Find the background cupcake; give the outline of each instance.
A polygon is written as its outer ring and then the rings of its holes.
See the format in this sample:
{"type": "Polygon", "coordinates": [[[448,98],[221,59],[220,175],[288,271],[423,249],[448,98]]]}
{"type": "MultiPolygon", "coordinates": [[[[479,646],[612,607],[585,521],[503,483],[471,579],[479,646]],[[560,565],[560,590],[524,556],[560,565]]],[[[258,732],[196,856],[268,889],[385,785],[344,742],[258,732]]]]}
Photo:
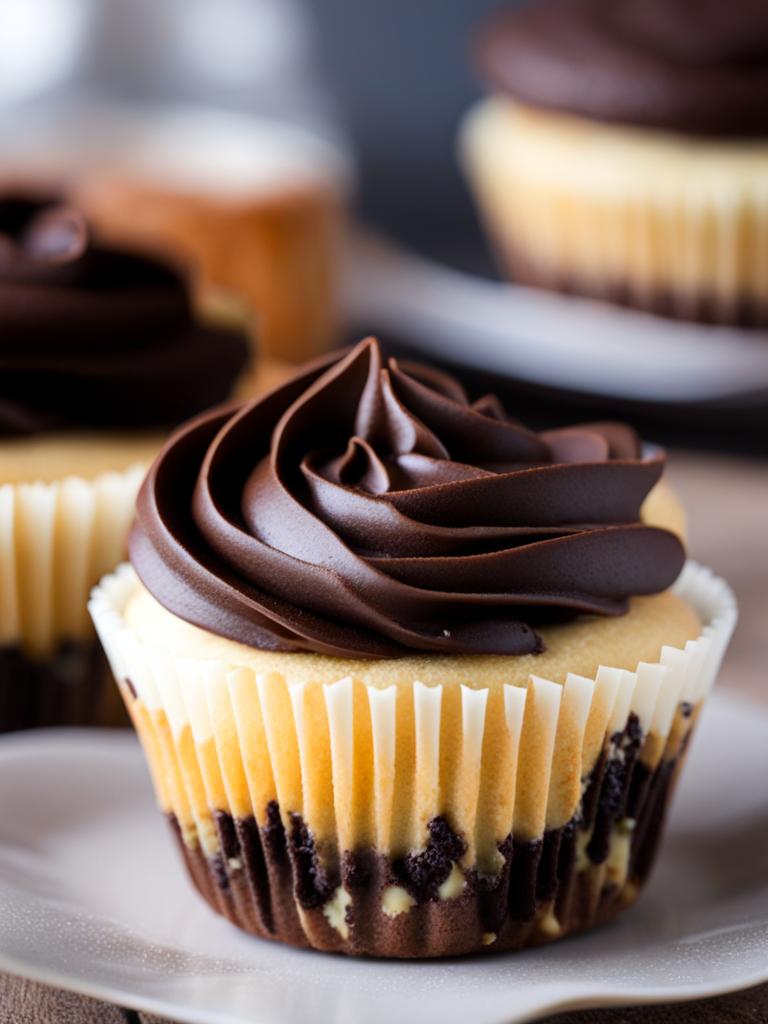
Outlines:
{"type": "Polygon", "coordinates": [[[39,725],[89,722],[111,717],[104,701],[111,696],[86,608],[89,590],[122,556],[138,484],[169,427],[197,410],[226,398],[247,363],[247,342],[239,327],[202,322],[193,311],[184,279],[170,266],[139,255],[107,248],[94,239],[84,216],[54,199],[7,193],[0,198],[0,731],[39,725]]]}
{"type": "Polygon", "coordinates": [[[495,16],[481,33],[476,51],[481,72],[495,91],[466,118],[461,135],[461,155],[501,263],[517,281],[616,301],[670,316],[732,324],[766,324],[768,317],[765,252],[768,241],[764,184],[768,162],[768,42],[762,5],[743,0],[730,4],[682,0],[540,0],[495,16]]]}
{"type": "Polygon", "coordinates": [[[471,404],[456,380],[424,367],[384,362],[371,339],[348,354],[315,365],[259,402],[194,419],[170,439],[142,487],[131,545],[132,564],[107,579],[94,593],[91,611],[147,754],[161,806],[171,820],[194,883],[215,909],[253,934],[322,949],[401,957],[449,955],[541,943],[607,919],[632,902],[651,868],[666,808],[689,738],[736,617],[727,587],[690,565],[670,591],[685,561],[681,540],[653,514],[640,508],[664,471],[662,453],[643,454],[632,430],[613,423],[536,434],[509,417],[491,395],[471,404]]]}

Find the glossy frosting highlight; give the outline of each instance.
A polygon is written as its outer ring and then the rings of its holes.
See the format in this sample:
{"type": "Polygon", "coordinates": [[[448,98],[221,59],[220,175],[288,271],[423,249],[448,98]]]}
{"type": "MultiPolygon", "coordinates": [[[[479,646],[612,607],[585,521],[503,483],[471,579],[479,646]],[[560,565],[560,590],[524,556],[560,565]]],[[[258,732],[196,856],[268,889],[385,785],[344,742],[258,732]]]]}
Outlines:
{"type": "Polygon", "coordinates": [[[471,404],[456,379],[427,367],[384,360],[376,340],[368,339],[346,354],[327,357],[261,400],[199,417],[176,432],[154,464],[141,490],[131,544],[131,559],[148,590],[171,612],[216,634],[265,650],[304,651],[348,657],[396,657],[416,652],[526,654],[542,649],[536,626],[580,614],[624,614],[630,596],[659,592],[673,583],[684,563],[683,545],[671,532],[640,523],[639,506],[663,472],[663,453],[642,457],[636,434],[620,424],[596,424],[537,434],[508,416],[493,395],[471,404]]]}
{"type": "Polygon", "coordinates": [[[24,196],[0,196],[0,437],[61,428],[157,428],[170,426],[227,397],[248,356],[247,340],[239,332],[208,328],[195,320],[186,282],[173,268],[148,257],[104,247],[93,238],[88,224],[80,212],[57,201],[24,196]]]}
{"type": "Polygon", "coordinates": [[[599,120],[703,135],[764,137],[768,132],[768,20],[763,0],[558,0],[540,0],[496,15],[479,37],[478,56],[482,70],[493,85],[524,103],[599,120]]]}

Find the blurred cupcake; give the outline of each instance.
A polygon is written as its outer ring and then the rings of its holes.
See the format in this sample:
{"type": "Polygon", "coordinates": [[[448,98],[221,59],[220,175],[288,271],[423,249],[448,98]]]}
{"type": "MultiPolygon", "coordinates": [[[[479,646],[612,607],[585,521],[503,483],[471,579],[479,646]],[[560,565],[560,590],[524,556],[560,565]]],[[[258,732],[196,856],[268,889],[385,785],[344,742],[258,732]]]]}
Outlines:
{"type": "MultiPolygon", "coordinates": [[[[170,439],[142,487],[130,545],[131,561],[93,591],[92,614],[147,754],[161,807],[170,820],[193,882],[213,908],[252,934],[318,949],[393,957],[432,957],[537,945],[608,919],[634,900],[652,865],[667,805],[691,735],[735,620],[734,602],[725,584],[685,560],[678,535],[643,519],[640,507],[663,473],[663,452],[642,453],[634,432],[618,424],[593,424],[538,435],[510,418],[492,395],[470,404],[457,380],[427,367],[383,361],[377,343],[369,339],[347,354],[324,359],[260,401],[195,418],[170,439]]],[[[652,507],[680,516],[668,495],[652,507]]]]}
{"type": "Polygon", "coordinates": [[[74,195],[102,232],[117,242],[137,243],[173,253],[198,267],[203,288],[218,287],[241,296],[258,316],[259,351],[271,359],[298,362],[338,344],[337,282],[343,211],[349,176],[346,162],[338,149],[308,133],[277,122],[218,112],[174,110],[142,115],[126,113],[108,123],[109,153],[92,143],[94,167],[77,174],[74,195]]]}
{"type": "Polygon", "coordinates": [[[138,485],[170,427],[203,408],[227,398],[247,362],[248,346],[242,329],[200,321],[192,311],[184,280],[166,264],[95,243],[86,221],[77,210],[37,196],[0,195],[0,732],[34,726],[108,721],[118,709],[87,611],[88,592],[97,580],[121,561],[138,485]]]}
{"type": "Polygon", "coordinates": [[[764,196],[768,159],[768,22],[763,5],[750,0],[723,3],[711,0],[541,0],[496,15],[481,34],[477,51],[480,68],[495,92],[468,114],[461,132],[461,156],[501,262],[515,281],[618,302],[668,316],[730,324],[768,324],[768,279],[764,271],[768,246],[768,209],[764,196]]]}

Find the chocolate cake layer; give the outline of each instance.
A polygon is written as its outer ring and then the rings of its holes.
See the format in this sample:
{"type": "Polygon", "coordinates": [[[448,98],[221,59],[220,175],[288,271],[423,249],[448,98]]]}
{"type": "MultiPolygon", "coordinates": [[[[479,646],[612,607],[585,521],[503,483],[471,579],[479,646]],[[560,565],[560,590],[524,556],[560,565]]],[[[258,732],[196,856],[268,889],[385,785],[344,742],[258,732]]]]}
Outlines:
{"type": "Polygon", "coordinates": [[[95,639],[82,642],[68,642],[59,646],[56,652],[46,659],[33,659],[17,646],[0,647],[0,733],[40,727],[72,725],[127,724],[127,718],[115,698],[114,687],[106,659],[100,646],[95,639]]]}
{"type": "Polygon", "coordinates": [[[750,328],[765,328],[768,324],[768,304],[746,295],[726,298],[711,291],[696,290],[685,294],[666,287],[643,288],[636,282],[601,279],[600,281],[541,267],[527,258],[521,250],[500,239],[496,247],[502,269],[508,278],[518,284],[611,303],[666,318],[705,324],[750,328]]]}
{"type": "Polygon", "coordinates": [[[608,920],[633,902],[651,870],[660,839],[665,814],[681,757],[668,758],[651,771],[640,759],[641,735],[638,720],[632,715],[623,733],[617,734],[589,777],[579,814],[564,827],[547,831],[541,839],[522,841],[510,836],[499,847],[501,868],[493,877],[457,868],[467,846],[443,816],[429,822],[425,849],[395,860],[371,848],[346,852],[339,858],[334,851],[319,847],[302,817],[290,813],[287,827],[276,803],[268,806],[263,826],[252,818],[236,820],[222,810],[215,817],[221,849],[209,858],[199,845],[186,843],[175,817],[170,819],[192,881],[210,905],[237,926],[253,934],[299,946],[352,954],[406,958],[434,957],[538,945],[608,920]]]}

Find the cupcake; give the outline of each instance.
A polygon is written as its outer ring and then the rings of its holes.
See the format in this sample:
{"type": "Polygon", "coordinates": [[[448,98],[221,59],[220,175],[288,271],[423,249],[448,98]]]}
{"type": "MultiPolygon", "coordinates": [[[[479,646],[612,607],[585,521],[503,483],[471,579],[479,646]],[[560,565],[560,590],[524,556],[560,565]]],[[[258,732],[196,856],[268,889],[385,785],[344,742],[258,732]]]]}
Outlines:
{"type": "Polygon", "coordinates": [[[0,195],[0,732],[33,726],[109,721],[122,702],[116,701],[86,607],[92,585],[122,561],[138,485],[170,428],[200,410],[225,399],[246,364],[248,348],[244,333],[222,324],[204,323],[192,310],[184,280],[172,267],[139,255],[107,248],[95,241],[82,213],[55,200],[20,194],[0,195]]]}
{"type": "Polygon", "coordinates": [[[347,353],[324,358],[260,400],[198,417],[173,434],[141,488],[130,543],[131,560],[94,590],[90,610],[145,750],[158,796],[194,885],[214,909],[253,935],[322,950],[390,957],[435,957],[538,945],[609,919],[634,901],[652,866],[667,808],[690,738],[734,624],[735,606],[727,585],[685,559],[676,501],[658,490],[665,454],[642,448],[631,428],[602,422],[537,434],[510,417],[493,395],[471,403],[455,378],[424,366],[387,361],[370,338],[347,353]]]}
{"type": "Polygon", "coordinates": [[[479,35],[477,62],[494,93],[469,112],[461,132],[461,156],[489,233],[504,267],[515,281],[621,303],[665,316],[735,325],[768,325],[768,284],[765,273],[768,221],[764,184],[768,170],[768,25],[763,6],[750,0],[721,3],[711,0],[541,0],[496,15],[479,35]]]}

